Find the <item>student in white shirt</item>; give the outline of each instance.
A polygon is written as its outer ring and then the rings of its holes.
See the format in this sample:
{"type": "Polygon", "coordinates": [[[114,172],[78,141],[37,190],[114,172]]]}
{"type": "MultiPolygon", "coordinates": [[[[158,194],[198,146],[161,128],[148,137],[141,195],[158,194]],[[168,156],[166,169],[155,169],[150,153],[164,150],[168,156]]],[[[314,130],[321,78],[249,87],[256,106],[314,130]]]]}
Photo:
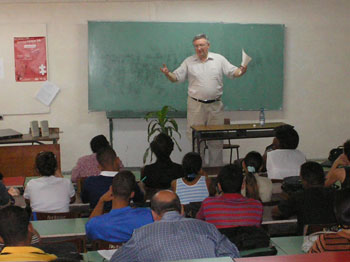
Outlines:
{"type": "Polygon", "coordinates": [[[299,136],[297,132],[292,125],[283,125],[275,128],[275,137],[272,146],[274,150],[267,152],[266,166],[268,177],[271,179],[279,179],[281,180],[286,177],[293,176],[299,176],[299,173],[301,165],[306,162],[306,156],[300,151],[296,149],[299,143],[299,136]]]}
{"type": "Polygon", "coordinates": [[[57,163],[56,156],[51,152],[42,152],[37,155],[35,162],[37,171],[42,177],[35,179],[29,181],[26,187],[23,195],[28,205],[30,205],[33,212],[59,213],[64,212],[69,212],[69,204],[75,201],[75,191],[70,180],[62,177],[60,174],[56,174],[57,168],[57,163]]]}

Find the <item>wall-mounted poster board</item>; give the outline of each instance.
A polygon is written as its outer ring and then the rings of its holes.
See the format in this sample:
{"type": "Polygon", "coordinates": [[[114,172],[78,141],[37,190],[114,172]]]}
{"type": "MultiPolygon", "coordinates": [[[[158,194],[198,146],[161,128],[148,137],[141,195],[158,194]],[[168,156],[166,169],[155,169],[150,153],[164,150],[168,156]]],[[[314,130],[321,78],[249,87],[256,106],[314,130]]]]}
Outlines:
{"type": "Polygon", "coordinates": [[[14,39],[18,37],[47,37],[46,24],[0,24],[0,41],[1,45],[0,52],[0,65],[1,69],[0,78],[0,114],[4,115],[19,114],[30,114],[45,113],[49,112],[49,108],[38,101],[35,97],[38,91],[42,86],[43,82],[16,82],[15,69],[14,44],[14,39]]]}
{"type": "Polygon", "coordinates": [[[284,25],[248,24],[200,23],[136,22],[88,22],[89,52],[89,110],[96,111],[106,111],[108,117],[143,117],[145,112],[158,110],[164,105],[169,105],[179,110],[179,114],[183,116],[186,111],[187,83],[177,84],[170,83],[158,69],[165,63],[171,71],[177,68],[186,57],[195,53],[192,44],[192,37],[199,33],[205,33],[209,36],[211,43],[210,51],[222,54],[233,64],[240,66],[243,48],[247,54],[253,58],[249,66],[247,74],[238,79],[232,80],[225,78],[223,101],[225,105],[225,110],[257,110],[262,107],[268,110],[281,110],[283,102],[284,30],[284,25]]]}

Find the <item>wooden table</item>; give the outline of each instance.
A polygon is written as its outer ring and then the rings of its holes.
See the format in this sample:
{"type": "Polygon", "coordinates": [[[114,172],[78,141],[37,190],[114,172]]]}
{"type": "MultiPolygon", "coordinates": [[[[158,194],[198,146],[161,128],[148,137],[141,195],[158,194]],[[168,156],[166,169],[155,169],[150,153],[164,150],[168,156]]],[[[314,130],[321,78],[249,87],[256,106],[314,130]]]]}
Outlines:
{"type": "Polygon", "coordinates": [[[287,219],[274,219],[272,216],[272,210],[274,206],[263,206],[263,216],[262,225],[266,225],[285,224],[295,224],[297,223],[297,219],[295,216],[287,219]]]}
{"type": "Polygon", "coordinates": [[[37,154],[43,151],[49,151],[53,152],[56,156],[58,164],[58,168],[60,171],[60,145],[58,144],[59,136],[59,128],[50,128],[50,135],[46,137],[33,137],[29,134],[25,134],[19,138],[4,139],[0,140],[0,172],[6,177],[32,176],[36,175],[35,166],[35,159],[37,154]]]}
{"type": "Polygon", "coordinates": [[[55,238],[70,237],[85,236],[86,234],[85,229],[85,225],[89,218],[73,218],[69,219],[46,220],[34,221],[30,221],[34,227],[38,232],[42,238],[55,238]]]}
{"type": "Polygon", "coordinates": [[[277,237],[271,238],[271,243],[277,248],[281,250],[287,255],[293,255],[300,254],[304,254],[304,253],[301,248],[301,247],[303,243],[303,236],[289,236],[287,237],[277,237]]]}
{"type": "Polygon", "coordinates": [[[213,140],[238,139],[255,138],[270,137],[274,137],[274,129],[279,126],[286,124],[282,122],[272,122],[270,123],[266,123],[262,126],[258,123],[237,124],[223,125],[209,125],[207,126],[203,125],[195,126],[191,126],[192,130],[192,151],[195,151],[195,145],[197,145],[197,149],[199,153],[200,144],[204,141],[213,140]]]}

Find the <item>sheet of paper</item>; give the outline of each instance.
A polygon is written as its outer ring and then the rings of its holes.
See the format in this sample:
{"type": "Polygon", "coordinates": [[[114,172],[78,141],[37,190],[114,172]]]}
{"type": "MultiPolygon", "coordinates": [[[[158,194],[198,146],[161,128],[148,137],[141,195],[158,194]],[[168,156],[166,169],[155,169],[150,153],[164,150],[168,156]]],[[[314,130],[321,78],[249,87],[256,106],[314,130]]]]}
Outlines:
{"type": "Polygon", "coordinates": [[[47,82],[44,82],[42,87],[39,91],[36,96],[36,99],[47,106],[49,106],[52,102],[53,100],[56,96],[60,89],[54,84],[50,82],[46,81],[47,82]]]}
{"type": "Polygon", "coordinates": [[[4,79],[4,65],[3,58],[0,58],[0,79],[4,79]]]}
{"type": "Polygon", "coordinates": [[[245,53],[244,49],[242,49],[242,61],[241,65],[243,66],[247,66],[250,61],[253,59],[245,53]]]}
{"type": "Polygon", "coordinates": [[[98,250],[98,253],[103,257],[108,260],[110,260],[112,256],[117,249],[113,249],[109,250],[98,250]]]}

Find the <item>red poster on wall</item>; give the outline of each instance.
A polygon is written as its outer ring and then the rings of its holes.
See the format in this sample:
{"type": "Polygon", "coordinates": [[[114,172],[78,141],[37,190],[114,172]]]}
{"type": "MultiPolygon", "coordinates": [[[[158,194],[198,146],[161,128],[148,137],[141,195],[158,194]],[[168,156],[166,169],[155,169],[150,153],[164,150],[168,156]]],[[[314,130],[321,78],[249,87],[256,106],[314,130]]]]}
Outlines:
{"type": "Polygon", "coordinates": [[[15,37],[14,40],[15,66],[15,77],[17,82],[38,81],[47,81],[47,70],[46,47],[46,41],[45,37],[15,37]]]}

